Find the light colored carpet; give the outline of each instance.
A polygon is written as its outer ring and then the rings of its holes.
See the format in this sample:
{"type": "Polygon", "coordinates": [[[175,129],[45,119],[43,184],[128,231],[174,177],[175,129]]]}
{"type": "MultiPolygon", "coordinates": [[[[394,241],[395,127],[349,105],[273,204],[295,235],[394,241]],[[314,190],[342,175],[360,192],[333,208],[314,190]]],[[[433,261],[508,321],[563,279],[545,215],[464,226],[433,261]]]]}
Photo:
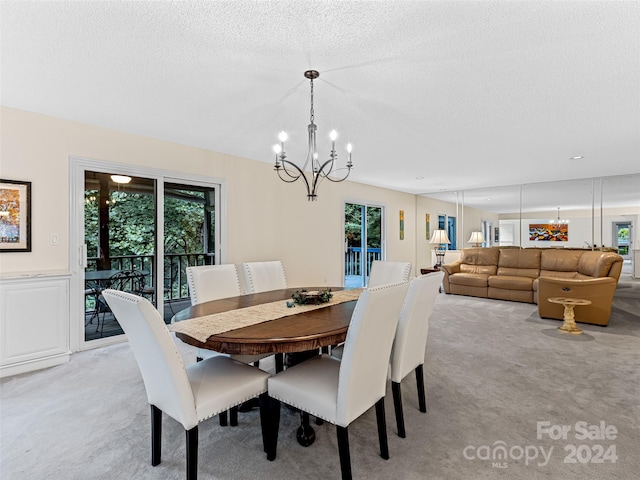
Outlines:
{"type": "MultiPolygon", "coordinates": [[[[428,414],[419,413],[413,375],[403,381],[407,439],[397,437],[390,391],[386,401],[390,457],[387,462],[379,457],[374,410],[369,411],[349,428],[354,478],[369,479],[581,479],[636,479],[640,470],[640,287],[637,282],[620,283],[609,327],[584,326],[585,336],[556,335],[557,321],[539,319],[535,305],[440,294],[431,323],[425,367],[428,414]],[[601,422],[616,429],[616,438],[591,440],[576,439],[576,422],[600,426],[601,422]],[[566,439],[537,438],[538,422],[571,427],[566,439]],[[498,446],[507,447],[506,459],[482,459],[499,452],[498,446]],[[615,449],[617,459],[597,454],[615,449]],[[546,462],[541,449],[551,457],[546,462]],[[578,455],[570,455],[573,444],[578,455]]],[[[150,466],[149,409],[141,377],[127,343],[74,354],[69,364],[5,379],[1,381],[0,479],[183,479],[185,475],[184,433],[180,425],[165,416],[163,427],[163,462],[157,467],[150,466]]],[[[262,450],[258,411],[239,415],[239,427],[220,427],[215,417],[200,426],[199,471],[200,479],[327,479],[340,477],[335,428],[330,423],[315,427],[318,440],[309,448],[300,447],[295,439],[298,416],[283,407],[277,459],[268,463],[262,450]]],[[[182,347],[187,362],[195,361],[193,353],[182,347]]]]}

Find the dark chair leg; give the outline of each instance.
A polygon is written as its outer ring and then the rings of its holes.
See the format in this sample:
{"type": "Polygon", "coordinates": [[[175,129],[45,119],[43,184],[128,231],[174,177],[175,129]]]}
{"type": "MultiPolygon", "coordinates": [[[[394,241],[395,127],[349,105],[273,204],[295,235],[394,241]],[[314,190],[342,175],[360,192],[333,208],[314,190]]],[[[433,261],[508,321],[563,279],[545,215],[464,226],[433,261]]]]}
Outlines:
{"type": "Polygon", "coordinates": [[[152,455],[151,466],[156,466],[161,463],[161,448],[162,426],[162,411],[157,407],[151,404],[151,437],[152,455]]]}
{"type": "Polygon", "coordinates": [[[219,422],[220,426],[227,426],[228,424],[228,422],[227,411],[224,411],[219,414],[219,422]]]}
{"type": "Polygon", "coordinates": [[[263,441],[263,448],[269,461],[273,461],[276,457],[278,433],[279,429],[280,411],[280,401],[269,397],[267,393],[262,393],[259,398],[260,408],[260,416],[263,441]]]}
{"type": "Polygon", "coordinates": [[[229,411],[229,422],[230,426],[237,426],[238,424],[238,407],[236,406],[232,407],[229,411]]]}
{"type": "Polygon", "coordinates": [[[197,480],[198,449],[198,426],[196,426],[191,429],[186,431],[186,476],[187,480],[197,480]]]}
{"type": "Polygon", "coordinates": [[[279,373],[283,371],[284,365],[284,354],[280,353],[276,353],[275,356],[275,367],[276,373],[279,373]]]}
{"type": "Polygon", "coordinates": [[[385,417],[384,396],[375,404],[376,410],[376,415],[378,428],[378,432],[380,447],[380,453],[382,458],[386,460],[389,459],[388,443],[387,439],[386,422],[385,417]]]}
{"type": "Polygon", "coordinates": [[[419,403],[419,408],[421,412],[425,413],[427,412],[426,403],[424,382],[423,367],[421,363],[415,370],[416,379],[418,395],[419,403]]]}
{"type": "Polygon", "coordinates": [[[342,480],[351,480],[352,478],[349,446],[348,431],[347,427],[336,426],[341,470],[342,480]]]}
{"type": "Polygon", "coordinates": [[[404,438],[406,437],[405,426],[404,422],[402,401],[401,390],[401,384],[396,382],[392,382],[392,390],[396,420],[397,429],[397,433],[399,437],[404,438]]]}

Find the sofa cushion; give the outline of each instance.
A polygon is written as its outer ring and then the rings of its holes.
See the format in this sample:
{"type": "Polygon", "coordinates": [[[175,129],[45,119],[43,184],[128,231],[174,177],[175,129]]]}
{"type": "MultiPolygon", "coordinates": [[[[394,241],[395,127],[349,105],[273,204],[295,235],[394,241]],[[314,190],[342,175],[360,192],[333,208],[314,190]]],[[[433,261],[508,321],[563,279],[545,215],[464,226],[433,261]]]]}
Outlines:
{"type": "Polygon", "coordinates": [[[542,249],[541,258],[541,271],[564,272],[577,272],[580,259],[584,251],[576,250],[557,249],[549,248],[547,249],[542,249]]]}
{"type": "Polygon", "coordinates": [[[613,264],[618,260],[617,255],[595,251],[588,251],[583,253],[582,257],[580,259],[578,267],[578,272],[581,274],[596,278],[607,276],[613,264]]]}
{"type": "Polygon", "coordinates": [[[532,285],[535,278],[527,277],[504,275],[489,276],[488,283],[489,287],[512,290],[532,291],[532,285]]]}
{"type": "Polygon", "coordinates": [[[463,249],[460,259],[460,272],[474,274],[495,275],[497,272],[497,266],[499,254],[499,249],[495,248],[471,248],[469,249],[463,249]]]}
{"type": "Polygon", "coordinates": [[[473,273],[458,273],[449,277],[449,282],[454,285],[468,286],[475,287],[487,287],[489,275],[485,274],[473,273]]]}
{"type": "Polygon", "coordinates": [[[568,278],[574,278],[578,275],[578,271],[558,271],[540,270],[540,277],[544,277],[561,278],[565,279],[568,278]]]}
{"type": "Polygon", "coordinates": [[[498,267],[525,269],[529,269],[539,271],[540,267],[541,249],[504,249],[500,248],[498,267]]]}

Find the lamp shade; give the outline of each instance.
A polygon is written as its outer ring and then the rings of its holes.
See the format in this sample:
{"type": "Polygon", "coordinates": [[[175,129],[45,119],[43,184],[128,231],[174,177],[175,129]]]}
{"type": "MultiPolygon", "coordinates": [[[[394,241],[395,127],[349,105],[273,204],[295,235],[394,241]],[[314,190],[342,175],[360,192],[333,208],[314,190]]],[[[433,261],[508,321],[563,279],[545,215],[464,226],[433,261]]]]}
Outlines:
{"type": "Polygon", "coordinates": [[[470,236],[469,243],[470,243],[478,245],[484,243],[485,240],[481,231],[475,231],[471,233],[471,238],[470,236]]]}
{"type": "Polygon", "coordinates": [[[451,243],[449,239],[445,230],[435,230],[432,235],[431,240],[430,238],[430,243],[439,244],[449,244],[451,243]]]}

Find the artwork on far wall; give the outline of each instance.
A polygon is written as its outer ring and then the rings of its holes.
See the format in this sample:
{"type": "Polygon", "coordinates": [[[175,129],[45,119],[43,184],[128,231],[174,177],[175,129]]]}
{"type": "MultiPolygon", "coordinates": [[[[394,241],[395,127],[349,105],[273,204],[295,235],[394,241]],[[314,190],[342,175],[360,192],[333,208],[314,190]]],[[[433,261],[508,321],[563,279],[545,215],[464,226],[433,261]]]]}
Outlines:
{"type": "Polygon", "coordinates": [[[544,223],[546,224],[529,224],[529,241],[543,241],[566,242],[568,241],[568,224],[565,223],[555,224],[544,223]]]}
{"type": "Polygon", "coordinates": [[[31,182],[19,181],[0,179],[0,252],[31,252],[31,182]]]}
{"type": "Polygon", "coordinates": [[[430,214],[428,213],[426,213],[425,222],[426,235],[426,239],[429,240],[430,238],[430,214]]]}
{"type": "Polygon", "coordinates": [[[400,210],[399,213],[399,234],[400,240],[404,240],[404,210],[400,210]]]}

